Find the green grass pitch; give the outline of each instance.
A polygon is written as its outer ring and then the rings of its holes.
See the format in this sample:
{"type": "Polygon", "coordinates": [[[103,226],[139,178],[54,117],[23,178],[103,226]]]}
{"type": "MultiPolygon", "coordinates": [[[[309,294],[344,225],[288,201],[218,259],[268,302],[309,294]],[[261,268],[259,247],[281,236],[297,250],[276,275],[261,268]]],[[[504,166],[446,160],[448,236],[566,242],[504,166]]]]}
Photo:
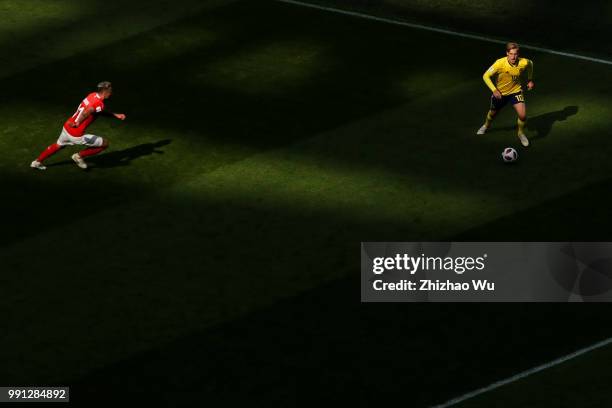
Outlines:
{"type": "MultiPolygon", "coordinates": [[[[0,73],[0,165],[2,232],[0,239],[2,316],[0,384],[73,384],[74,399],[106,403],[103,396],[189,407],[195,401],[248,401],[283,406],[336,397],[368,406],[403,394],[410,408],[440,402],[609,336],[609,307],[554,305],[467,305],[459,310],[451,305],[359,305],[357,272],[360,241],[427,240],[609,240],[612,162],[610,158],[611,67],[525,50],[535,64],[536,89],[527,95],[531,148],[519,148],[511,107],[501,113],[489,135],[475,136],[488,108],[488,93],[480,75],[503,51],[496,45],[345,17],[271,1],[135,1],[126,6],[116,1],[26,1],[0,3],[0,45],[4,52],[0,73]],[[90,130],[112,142],[109,151],[89,160],[92,168],[85,173],[74,166],[66,150],[49,159],[47,172],[32,171],[28,164],[60,134],[62,122],[101,79],[113,81],[115,93],[106,106],[129,115],[124,123],[101,117],[90,130]],[[509,145],[520,151],[517,164],[503,165],[499,153],[509,145]],[[356,385],[362,393],[348,393],[356,385]]],[[[539,390],[552,395],[560,391],[549,385],[539,390]]]]}

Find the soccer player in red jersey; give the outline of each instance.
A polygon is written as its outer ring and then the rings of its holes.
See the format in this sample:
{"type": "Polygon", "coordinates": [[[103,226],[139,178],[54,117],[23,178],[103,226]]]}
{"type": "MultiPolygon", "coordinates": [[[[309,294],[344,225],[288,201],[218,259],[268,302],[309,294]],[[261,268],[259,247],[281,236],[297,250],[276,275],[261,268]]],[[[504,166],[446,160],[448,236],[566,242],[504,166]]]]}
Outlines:
{"type": "Polygon", "coordinates": [[[64,124],[60,135],[56,143],[52,144],[43,151],[36,160],[31,163],[31,167],[40,170],[45,170],[46,168],[42,163],[46,159],[54,154],[65,146],[74,145],[82,145],[88,147],[80,152],[71,155],[77,166],[83,169],[87,169],[87,165],[84,158],[98,154],[105,150],[109,145],[107,140],[92,134],[85,134],[86,128],[101,114],[106,114],[114,117],[120,120],[125,120],[126,116],[125,114],[106,112],[104,101],[112,95],[112,87],[111,83],[107,81],[99,82],[97,92],[90,93],[80,104],[77,110],[64,124]]]}

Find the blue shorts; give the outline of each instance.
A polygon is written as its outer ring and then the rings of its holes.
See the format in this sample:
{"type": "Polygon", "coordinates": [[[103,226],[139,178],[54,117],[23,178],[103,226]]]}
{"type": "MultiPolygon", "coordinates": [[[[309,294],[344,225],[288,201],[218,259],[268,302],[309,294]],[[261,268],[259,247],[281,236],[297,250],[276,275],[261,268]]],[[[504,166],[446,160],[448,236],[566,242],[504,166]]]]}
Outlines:
{"type": "Polygon", "coordinates": [[[522,91],[507,95],[502,95],[502,98],[500,99],[495,98],[493,95],[491,97],[490,110],[500,111],[506,104],[510,103],[514,105],[518,103],[524,103],[525,101],[524,96],[522,91]]]}

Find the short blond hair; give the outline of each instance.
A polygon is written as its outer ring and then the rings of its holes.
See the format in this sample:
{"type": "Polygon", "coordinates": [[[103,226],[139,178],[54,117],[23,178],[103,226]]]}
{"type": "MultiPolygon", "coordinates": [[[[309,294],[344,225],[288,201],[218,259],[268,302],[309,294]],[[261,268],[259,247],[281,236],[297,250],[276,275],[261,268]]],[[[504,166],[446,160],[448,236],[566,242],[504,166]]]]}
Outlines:
{"type": "Polygon", "coordinates": [[[520,49],[520,47],[518,43],[514,42],[508,42],[506,45],[506,52],[508,52],[513,49],[520,49]]]}
{"type": "Polygon", "coordinates": [[[111,82],[107,81],[103,81],[99,83],[98,83],[97,87],[99,91],[100,91],[111,88],[112,86],[111,82]]]}

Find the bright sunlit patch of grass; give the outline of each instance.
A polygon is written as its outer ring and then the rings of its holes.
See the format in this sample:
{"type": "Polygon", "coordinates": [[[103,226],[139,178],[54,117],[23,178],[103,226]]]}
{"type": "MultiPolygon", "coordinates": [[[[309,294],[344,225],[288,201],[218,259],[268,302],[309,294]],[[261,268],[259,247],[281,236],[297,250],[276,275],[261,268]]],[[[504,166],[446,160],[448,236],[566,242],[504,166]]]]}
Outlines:
{"type": "Polygon", "coordinates": [[[52,1],[40,0],[20,0],[18,1],[4,1],[0,2],[0,19],[3,23],[0,27],[0,40],[4,40],[12,36],[18,37],[22,32],[45,29],[51,27],[55,24],[73,21],[78,17],[83,15],[84,10],[77,1],[71,0],[56,0],[52,1]]]}

